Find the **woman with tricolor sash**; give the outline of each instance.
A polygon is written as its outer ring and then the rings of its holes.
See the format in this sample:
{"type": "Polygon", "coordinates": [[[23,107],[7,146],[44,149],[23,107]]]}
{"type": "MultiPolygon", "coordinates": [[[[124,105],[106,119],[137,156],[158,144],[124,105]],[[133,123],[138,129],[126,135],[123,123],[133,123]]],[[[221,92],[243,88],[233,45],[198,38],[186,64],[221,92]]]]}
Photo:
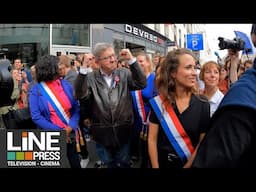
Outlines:
{"type": "Polygon", "coordinates": [[[148,132],[148,119],[150,112],[150,108],[149,99],[150,99],[157,95],[157,91],[154,83],[155,77],[155,73],[153,69],[153,64],[150,57],[145,53],[143,52],[137,55],[137,61],[143,70],[147,78],[147,85],[144,89],[140,90],[131,91],[131,92],[133,100],[134,118],[135,116],[134,124],[135,130],[134,128],[135,133],[132,141],[131,150],[131,155],[137,155],[138,157],[141,156],[141,163],[140,167],[142,168],[146,168],[150,167],[150,164],[148,154],[148,146],[147,142],[148,132]]]}
{"type": "Polygon", "coordinates": [[[156,85],[159,95],[151,99],[150,102],[152,109],[149,119],[148,148],[152,168],[181,168],[191,159],[197,146],[204,135],[208,126],[210,118],[210,106],[206,97],[199,95],[199,92],[196,87],[196,58],[190,50],[181,48],[169,52],[164,61],[160,65],[156,74],[156,85]]]}
{"type": "Polygon", "coordinates": [[[32,119],[35,124],[40,128],[44,130],[49,130],[58,131],[64,130],[66,131],[67,149],[67,155],[71,168],[81,168],[78,154],[76,150],[76,146],[78,138],[77,131],[79,119],[79,108],[78,101],[74,99],[72,84],[65,80],[59,78],[59,66],[58,68],[59,59],[57,56],[49,55],[41,57],[35,66],[36,72],[36,78],[37,82],[32,88],[30,92],[29,98],[29,102],[32,119]]]}

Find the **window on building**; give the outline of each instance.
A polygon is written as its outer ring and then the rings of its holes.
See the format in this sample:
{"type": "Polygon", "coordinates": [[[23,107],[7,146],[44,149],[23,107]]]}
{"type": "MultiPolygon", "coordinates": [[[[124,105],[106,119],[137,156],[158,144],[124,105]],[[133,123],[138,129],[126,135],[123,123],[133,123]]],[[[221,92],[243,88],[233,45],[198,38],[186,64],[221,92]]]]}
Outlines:
{"type": "Polygon", "coordinates": [[[185,38],[186,40],[186,35],[184,33],[184,48],[188,47],[187,46],[186,41],[185,38]]]}
{"type": "Polygon", "coordinates": [[[165,35],[165,36],[169,38],[169,25],[164,25],[165,35]]]}
{"type": "Polygon", "coordinates": [[[160,33],[160,24],[155,24],[155,31],[159,33],[160,33]]]}
{"type": "Polygon", "coordinates": [[[61,45],[67,45],[80,46],[84,46],[89,47],[90,45],[90,31],[89,24],[53,24],[52,27],[52,44],[61,45]]]}
{"type": "Polygon", "coordinates": [[[181,31],[179,28],[179,45],[181,48],[182,44],[182,40],[181,37],[182,39],[181,31]]]}
{"type": "Polygon", "coordinates": [[[13,62],[13,60],[17,58],[21,58],[22,62],[29,67],[37,61],[39,57],[43,55],[48,54],[49,50],[49,24],[0,24],[0,49],[3,48],[9,50],[5,52],[6,58],[13,62]]]}
{"type": "Polygon", "coordinates": [[[119,55],[119,51],[124,48],[125,48],[125,44],[123,40],[121,40],[115,39],[113,43],[115,51],[116,54],[119,55]]]}
{"type": "MultiPolygon", "coordinates": [[[[177,40],[177,31],[176,33],[177,30],[176,25],[173,25],[174,36],[174,40],[176,43],[177,44],[178,44],[177,40]]],[[[176,45],[178,46],[180,45],[176,45]]]]}

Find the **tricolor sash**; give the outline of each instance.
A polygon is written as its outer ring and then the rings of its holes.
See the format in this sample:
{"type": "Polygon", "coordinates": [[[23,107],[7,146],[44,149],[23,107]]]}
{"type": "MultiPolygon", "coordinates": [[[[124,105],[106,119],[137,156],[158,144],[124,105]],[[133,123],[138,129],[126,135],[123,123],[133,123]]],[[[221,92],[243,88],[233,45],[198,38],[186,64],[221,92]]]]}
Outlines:
{"type": "Polygon", "coordinates": [[[38,85],[42,94],[51,104],[58,116],[65,124],[68,124],[70,119],[69,115],[66,113],[61,104],[54,94],[47,85],[46,83],[42,82],[41,81],[38,85]]]}
{"type": "MultiPolygon", "coordinates": [[[[49,101],[51,105],[54,109],[58,116],[62,121],[63,122],[64,122],[67,126],[70,120],[70,114],[67,114],[64,109],[61,103],[52,91],[47,85],[45,82],[41,82],[39,83],[38,84],[39,88],[43,96],[49,101]]],[[[80,152],[81,150],[79,144],[84,145],[84,141],[83,140],[81,131],[79,126],[75,132],[77,152],[80,152]]]]}
{"type": "Polygon", "coordinates": [[[146,140],[147,138],[147,131],[148,127],[146,126],[148,126],[147,117],[146,113],[142,96],[142,92],[141,90],[131,91],[133,102],[134,102],[134,106],[137,111],[142,122],[142,127],[140,133],[140,138],[146,140]]]}
{"type": "Polygon", "coordinates": [[[168,102],[168,104],[164,104],[165,110],[163,110],[163,98],[160,96],[156,96],[149,101],[161,125],[162,126],[167,137],[170,142],[183,162],[186,162],[194,151],[194,148],[191,141],[189,137],[186,133],[184,129],[176,115],[172,107],[168,102]]]}

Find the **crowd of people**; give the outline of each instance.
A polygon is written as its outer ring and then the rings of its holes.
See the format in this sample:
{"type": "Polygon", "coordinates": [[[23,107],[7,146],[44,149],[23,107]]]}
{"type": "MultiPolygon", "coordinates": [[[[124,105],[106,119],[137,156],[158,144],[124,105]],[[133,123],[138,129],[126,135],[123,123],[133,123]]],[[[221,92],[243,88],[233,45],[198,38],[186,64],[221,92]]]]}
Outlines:
{"type": "MultiPolygon", "coordinates": [[[[190,49],[180,48],[171,51],[165,56],[157,54],[151,58],[144,51],[135,55],[128,49],[121,49],[117,54],[112,44],[106,43],[97,43],[91,53],[79,54],[74,57],[66,55],[55,56],[49,55],[42,56],[29,70],[23,66],[21,58],[15,59],[11,71],[14,86],[11,95],[11,104],[0,106],[1,122],[0,126],[7,129],[18,129],[28,128],[48,130],[62,130],[66,131],[67,156],[71,168],[86,168],[89,157],[85,135],[90,135],[95,142],[97,154],[100,160],[100,167],[113,168],[131,168],[135,162],[140,162],[138,167],[145,168],[236,167],[252,166],[256,158],[255,147],[255,123],[254,113],[256,109],[255,100],[256,64],[251,60],[242,61],[239,55],[239,50],[227,49],[227,56],[221,61],[208,61],[201,64],[190,49]],[[17,125],[10,112],[26,108],[30,115],[29,123],[17,125]]],[[[255,46],[256,44],[256,25],[252,24],[251,36],[255,46]]]]}

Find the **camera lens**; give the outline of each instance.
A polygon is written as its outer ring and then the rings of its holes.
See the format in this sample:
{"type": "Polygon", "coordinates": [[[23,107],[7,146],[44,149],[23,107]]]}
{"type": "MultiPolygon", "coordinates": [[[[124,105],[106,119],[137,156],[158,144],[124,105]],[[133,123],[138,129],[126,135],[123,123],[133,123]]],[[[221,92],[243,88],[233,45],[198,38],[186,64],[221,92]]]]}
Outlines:
{"type": "Polygon", "coordinates": [[[219,42],[219,46],[220,50],[229,49],[238,50],[242,50],[244,49],[244,45],[245,43],[242,39],[234,38],[234,40],[225,39],[221,37],[218,38],[219,42]]]}

